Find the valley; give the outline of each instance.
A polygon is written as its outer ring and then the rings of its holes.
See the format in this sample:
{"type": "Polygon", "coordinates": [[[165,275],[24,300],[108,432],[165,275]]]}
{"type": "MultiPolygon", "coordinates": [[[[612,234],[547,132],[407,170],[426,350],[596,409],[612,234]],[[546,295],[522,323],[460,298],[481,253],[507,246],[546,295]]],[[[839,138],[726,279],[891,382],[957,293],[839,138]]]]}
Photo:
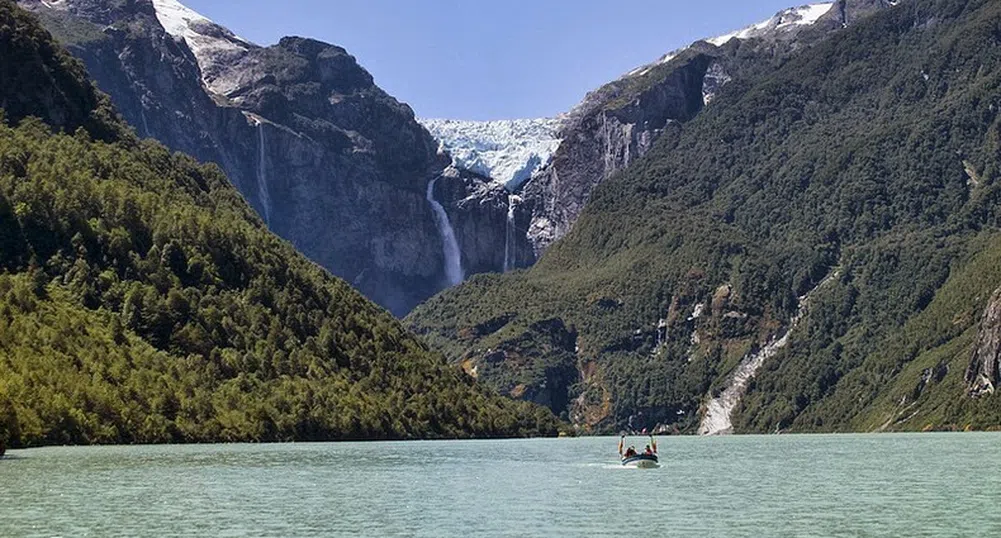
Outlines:
{"type": "MultiPolygon", "coordinates": [[[[1001,70],[996,55],[998,8],[987,0],[841,0],[785,9],[767,20],[677,49],[587,93],[581,103],[553,117],[482,122],[426,118],[379,87],[346,48],[294,35],[267,46],[253,43],[174,0],[18,0],[47,31],[87,68],[72,67],[72,85],[86,103],[32,102],[21,88],[7,88],[6,111],[10,177],[36,178],[55,201],[66,195],[58,177],[32,168],[65,154],[98,153],[91,161],[67,158],[86,184],[60,227],[45,227],[20,179],[2,190],[14,237],[5,256],[8,357],[20,356],[18,379],[32,379],[24,333],[42,330],[54,315],[73,327],[97,326],[98,340],[139,346],[118,361],[127,370],[137,354],[158,357],[149,368],[170,380],[171,358],[201,357],[209,381],[170,388],[153,408],[166,421],[135,434],[133,415],[116,415],[113,429],[98,418],[124,398],[122,372],[93,385],[113,394],[37,414],[26,444],[107,440],[397,438],[639,431],[692,434],[987,429],[1001,426],[992,298],[1001,281],[992,262],[999,251],[996,211],[1001,70]],[[191,215],[171,215],[144,201],[137,216],[91,192],[106,175],[172,201],[191,215]],[[305,416],[320,406],[314,376],[336,376],[335,402],[343,393],[398,394],[368,407],[340,402],[348,418],[305,416]],[[216,399],[223,388],[271,402],[225,428],[222,415],[244,405],[216,399]],[[71,409],[86,409],[70,433],[44,429],[71,409]],[[129,162],[145,151],[129,174],[107,172],[109,158],[129,162]],[[440,379],[441,404],[416,397],[440,379]],[[152,178],[175,177],[184,197],[152,178]],[[212,235],[213,222],[240,223],[212,235]],[[384,413],[408,408],[406,421],[384,413]],[[73,139],[81,127],[91,140],[73,139]]],[[[63,351],[66,363],[51,370],[90,372],[63,351]]],[[[17,401],[38,387],[24,381],[17,401]]],[[[66,386],[53,384],[46,403],[66,386]]],[[[27,414],[21,403],[6,416],[27,414]]]]}

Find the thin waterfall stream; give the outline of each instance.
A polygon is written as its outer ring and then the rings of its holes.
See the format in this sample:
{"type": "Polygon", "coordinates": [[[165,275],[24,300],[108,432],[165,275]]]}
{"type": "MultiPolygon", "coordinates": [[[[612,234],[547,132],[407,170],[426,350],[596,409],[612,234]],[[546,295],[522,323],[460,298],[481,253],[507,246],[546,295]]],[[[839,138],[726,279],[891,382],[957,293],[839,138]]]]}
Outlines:
{"type": "Polygon", "coordinates": [[[262,207],[262,215],[266,224],[270,227],[271,201],[266,172],[266,141],[264,129],[264,122],[257,120],[257,126],[259,134],[259,158],[257,175],[258,183],[258,195],[260,203],[262,207]]]}
{"type": "Polygon", "coordinates": [[[461,263],[461,254],[456,237],[447,213],[444,208],[434,197],[434,188],[438,178],[429,181],[426,197],[434,212],[436,226],[442,239],[446,277],[450,286],[459,285],[464,279],[464,274],[461,263]]]}
{"type": "Polygon", "coordinates": [[[745,357],[734,371],[727,386],[719,396],[709,400],[698,430],[699,435],[725,435],[733,432],[731,415],[747,391],[751,381],[765,362],[773,357],[787,345],[791,335],[805,315],[811,299],[815,292],[838,277],[841,271],[835,270],[808,293],[799,298],[799,306],[797,312],[788,323],[787,327],[776,335],[760,350],[745,357]]]}
{"type": "Polygon", "coordinates": [[[517,203],[521,201],[519,197],[513,194],[508,194],[508,207],[505,237],[505,252],[503,270],[504,274],[516,268],[517,260],[517,255],[515,241],[515,215],[517,203]]]}

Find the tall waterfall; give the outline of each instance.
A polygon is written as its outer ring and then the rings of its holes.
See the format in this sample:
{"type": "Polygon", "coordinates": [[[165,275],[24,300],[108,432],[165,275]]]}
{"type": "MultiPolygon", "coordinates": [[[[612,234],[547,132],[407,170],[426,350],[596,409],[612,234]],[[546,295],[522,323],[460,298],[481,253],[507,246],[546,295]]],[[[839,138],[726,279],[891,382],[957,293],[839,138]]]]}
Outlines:
{"type": "Polygon", "coordinates": [[[258,182],[258,195],[262,210],[265,223],[270,226],[271,202],[266,172],[266,142],[264,128],[264,122],[257,120],[257,125],[259,133],[259,143],[258,182]]]}
{"type": "Polygon", "coordinates": [[[447,279],[450,285],[458,285],[465,279],[461,263],[461,252],[448,216],[443,206],[434,199],[434,187],[438,178],[434,178],[428,185],[426,197],[434,210],[435,222],[442,239],[445,262],[445,270],[447,279]]]}
{"type": "Polygon", "coordinates": [[[504,259],[503,272],[508,272],[516,268],[517,260],[517,255],[515,242],[516,240],[515,214],[517,203],[521,201],[519,197],[513,194],[508,194],[508,208],[505,241],[505,254],[504,259]]]}

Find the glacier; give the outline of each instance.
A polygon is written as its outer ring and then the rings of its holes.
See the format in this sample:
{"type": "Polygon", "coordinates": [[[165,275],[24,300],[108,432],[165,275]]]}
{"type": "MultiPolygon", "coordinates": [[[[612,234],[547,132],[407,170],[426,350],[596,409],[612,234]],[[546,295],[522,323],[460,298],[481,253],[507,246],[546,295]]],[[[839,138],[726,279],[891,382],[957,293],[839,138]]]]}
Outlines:
{"type": "Polygon", "coordinates": [[[561,143],[558,133],[561,122],[561,118],[547,118],[489,121],[473,121],[417,118],[419,122],[423,125],[451,156],[456,167],[465,169],[489,178],[498,183],[503,184],[508,191],[515,192],[534,172],[547,164],[561,143]]]}

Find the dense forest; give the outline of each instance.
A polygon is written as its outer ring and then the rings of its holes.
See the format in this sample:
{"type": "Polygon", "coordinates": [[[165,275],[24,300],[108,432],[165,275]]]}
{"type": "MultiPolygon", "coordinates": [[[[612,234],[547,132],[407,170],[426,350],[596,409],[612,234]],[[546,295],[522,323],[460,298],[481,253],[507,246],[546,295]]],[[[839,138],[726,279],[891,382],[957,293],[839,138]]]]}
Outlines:
{"type": "Polygon", "coordinates": [[[791,336],[791,344],[766,363],[734,417],[737,430],[749,432],[992,427],[1001,425],[1000,398],[968,399],[962,380],[981,313],[1001,279],[1001,237],[997,210],[1001,195],[1001,3],[988,0],[909,0],[877,14],[778,64],[732,81],[696,119],[683,125],[672,124],[647,156],[597,189],[573,231],[550,249],[533,269],[513,274],[478,277],[427,302],[407,319],[412,328],[466,367],[489,366],[481,377],[503,392],[551,384],[545,375],[572,365],[574,371],[557,408],[580,426],[597,430],[660,425],[687,431],[695,426],[706,396],[717,394],[738,362],[789,326],[804,296],[830,275],[834,281],[816,290],[805,318],[791,336]],[[574,342],[567,348],[544,338],[526,350],[526,333],[543,320],[559,320],[574,342]]]}
{"type": "Polygon", "coordinates": [[[407,332],[398,321],[272,235],[218,169],[170,152],[156,142],[138,139],[88,81],[80,64],[59,48],[33,18],[9,0],[0,0],[0,273],[0,437],[16,447],[73,443],[127,443],[425,438],[554,435],[559,422],[544,408],[492,395],[407,332]]]}

